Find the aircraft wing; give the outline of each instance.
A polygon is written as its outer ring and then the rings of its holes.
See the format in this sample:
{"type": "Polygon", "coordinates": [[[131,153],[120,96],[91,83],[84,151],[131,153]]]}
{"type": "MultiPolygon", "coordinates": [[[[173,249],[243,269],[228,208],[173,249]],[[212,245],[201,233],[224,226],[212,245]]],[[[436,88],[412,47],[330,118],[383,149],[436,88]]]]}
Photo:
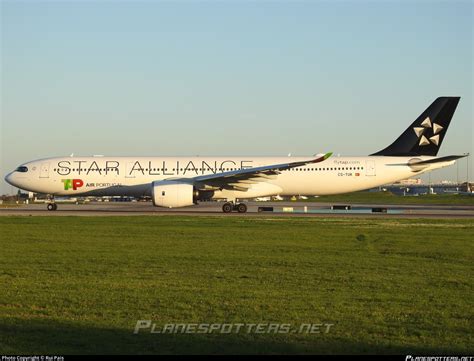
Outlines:
{"type": "Polygon", "coordinates": [[[333,153],[327,153],[317,158],[302,161],[279,164],[256,167],[214,174],[199,176],[192,178],[197,188],[202,189],[224,189],[240,191],[247,191],[253,184],[275,178],[281,171],[310,164],[322,162],[330,157],[333,153]]]}

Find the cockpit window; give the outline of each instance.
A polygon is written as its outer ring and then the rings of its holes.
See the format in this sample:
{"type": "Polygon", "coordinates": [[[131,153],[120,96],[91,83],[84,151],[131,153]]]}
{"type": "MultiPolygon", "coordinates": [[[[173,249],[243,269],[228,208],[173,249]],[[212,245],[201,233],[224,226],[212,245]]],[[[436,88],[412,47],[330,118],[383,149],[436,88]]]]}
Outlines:
{"type": "Polygon", "coordinates": [[[17,168],[16,171],[24,173],[28,172],[28,168],[25,166],[21,166],[17,168]]]}

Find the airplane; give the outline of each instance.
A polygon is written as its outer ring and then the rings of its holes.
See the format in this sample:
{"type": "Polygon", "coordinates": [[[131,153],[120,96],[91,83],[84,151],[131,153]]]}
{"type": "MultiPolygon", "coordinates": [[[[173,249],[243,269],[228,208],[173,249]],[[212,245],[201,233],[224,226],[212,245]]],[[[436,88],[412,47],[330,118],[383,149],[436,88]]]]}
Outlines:
{"type": "Polygon", "coordinates": [[[264,202],[271,201],[271,197],[258,197],[254,199],[256,200],[254,201],[260,202],[264,202]]]}
{"type": "Polygon", "coordinates": [[[37,193],[49,194],[47,210],[57,210],[57,205],[54,201],[54,196],[114,196],[151,197],[154,206],[171,208],[191,206],[205,200],[225,200],[221,211],[228,213],[235,211],[245,214],[247,206],[239,200],[273,196],[315,196],[347,193],[364,190],[391,183],[430,171],[452,165],[466,154],[436,157],[459,101],[461,97],[439,97],[389,146],[368,156],[356,157],[331,157],[332,153],[319,154],[313,157],[108,157],[101,156],[85,157],[76,156],[48,158],[24,163],[6,176],[5,180],[15,187],[37,193]]]}

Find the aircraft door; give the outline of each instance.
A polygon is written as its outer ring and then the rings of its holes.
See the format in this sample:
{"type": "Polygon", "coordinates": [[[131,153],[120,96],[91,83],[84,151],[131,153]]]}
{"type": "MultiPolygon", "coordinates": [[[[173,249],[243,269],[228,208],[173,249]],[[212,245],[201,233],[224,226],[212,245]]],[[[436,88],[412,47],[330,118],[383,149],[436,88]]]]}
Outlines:
{"type": "Polygon", "coordinates": [[[49,171],[50,163],[42,163],[40,169],[40,173],[39,177],[42,178],[49,178],[49,171]]]}
{"type": "Polygon", "coordinates": [[[375,161],[366,161],[366,176],[375,176],[376,174],[376,170],[375,161]]]}

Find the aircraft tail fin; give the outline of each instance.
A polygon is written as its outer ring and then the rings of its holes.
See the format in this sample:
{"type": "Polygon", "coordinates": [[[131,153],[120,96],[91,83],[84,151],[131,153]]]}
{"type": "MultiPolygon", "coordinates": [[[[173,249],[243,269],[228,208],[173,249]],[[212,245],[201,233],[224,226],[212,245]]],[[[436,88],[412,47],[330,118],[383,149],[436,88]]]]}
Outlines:
{"type": "Polygon", "coordinates": [[[436,156],[442,143],[450,123],[459,101],[461,97],[439,97],[390,145],[377,153],[371,154],[373,156],[419,156],[423,155],[432,156],[436,156]]]}

